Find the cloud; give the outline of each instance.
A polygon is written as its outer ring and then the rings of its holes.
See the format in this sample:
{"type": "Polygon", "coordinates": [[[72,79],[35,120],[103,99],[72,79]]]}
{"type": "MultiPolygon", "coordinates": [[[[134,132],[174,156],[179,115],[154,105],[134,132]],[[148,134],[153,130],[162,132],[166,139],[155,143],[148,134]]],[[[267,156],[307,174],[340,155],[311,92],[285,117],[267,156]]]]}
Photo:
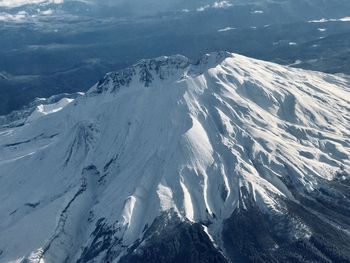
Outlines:
{"type": "Polygon", "coordinates": [[[233,27],[227,27],[225,28],[219,29],[218,32],[224,32],[229,31],[237,29],[233,27]]]}
{"type": "Polygon", "coordinates": [[[18,23],[23,22],[42,16],[48,16],[53,15],[54,11],[54,10],[50,8],[46,10],[40,10],[39,8],[37,9],[36,9],[35,13],[27,13],[29,12],[23,10],[16,13],[2,12],[0,12],[0,22],[13,22],[18,23]]]}
{"type": "Polygon", "coordinates": [[[350,22],[350,17],[342,17],[344,18],[336,19],[327,19],[323,18],[319,20],[312,20],[308,22],[310,23],[320,23],[335,22],[350,22]]]}
{"type": "Polygon", "coordinates": [[[4,13],[0,13],[0,22],[21,22],[25,20],[29,15],[28,13],[24,11],[21,11],[15,14],[4,13]]]}
{"type": "Polygon", "coordinates": [[[64,0],[0,0],[0,7],[5,7],[9,8],[18,7],[29,4],[41,4],[46,3],[59,4],[63,3],[64,0]]]}
{"type": "Polygon", "coordinates": [[[217,1],[212,4],[205,5],[198,8],[197,9],[198,12],[202,12],[208,9],[218,9],[227,8],[232,6],[232,3],[228,1],[217,1]]]}
{"type": "Polygon", "coordinates": [[[46,10],[40,11],[39,9],[39,13],[43,15],[51,15],[55,12],[51,9],[46,10]]]}

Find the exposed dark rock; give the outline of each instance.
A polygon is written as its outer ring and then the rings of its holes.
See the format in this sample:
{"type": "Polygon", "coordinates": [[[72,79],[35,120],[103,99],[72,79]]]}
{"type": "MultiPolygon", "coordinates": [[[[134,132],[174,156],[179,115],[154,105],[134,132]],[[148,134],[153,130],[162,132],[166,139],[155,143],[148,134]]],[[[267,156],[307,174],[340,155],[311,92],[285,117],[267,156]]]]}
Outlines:
{"type": "MultiPolygon", "coordinates": [[[[346,262],[350,262],[350,233],[345,231],[350,229],[350,223],[348,214],[350,211],[350,205],[338,204],[340,200],[339,196],[349,196],[349,181],[334,181],[326,184],[327,188],[316,190],[307,196],[297,196],[299,203],[291,201],[281,200],[281,202],[285,204],[286,208],[284,215],[268,215],[259,210],[253,203],[246,209],[239,209],[234,212],[231,217],[225,222],[222,234],[225,246],[225,251],[232,262],[346,262]]],[[[343,201],[348,204],[348,199],[343,201]]]]}
{"type": "Polygon", "coordinates": [[[24,205],[32,208],[35,208],[40,205],[40,202],[35,202],[37,203],[27,203],[24,205]]]}
{"type": "Polygon", "coordinates": [[[129,262],[192,262],[227,262],[227,261],[221,252],[215,248],[200,224],[181,221],[178,217],[173,214],[164,214],[157,218],[145,233],[144,238],[132,246],[128,251],[128,255],[121,258],[120,262],[124,263],[129,262]]]}
{"type": "Polygon", "coordinates": [[[116,231],[116,229],[112,226],[110,226],[106,223],[104,218],[102,218],[97,221],[95,229],[91,235],[91,239],[92,239],[91,243],[86,247],[84,248],[81,256],[78,260],[77,263],[84,263],[93,261],[97,257],[103,252],[107,251],[109,249],[115,244],[115,240],[114,235],[116,231]]]}

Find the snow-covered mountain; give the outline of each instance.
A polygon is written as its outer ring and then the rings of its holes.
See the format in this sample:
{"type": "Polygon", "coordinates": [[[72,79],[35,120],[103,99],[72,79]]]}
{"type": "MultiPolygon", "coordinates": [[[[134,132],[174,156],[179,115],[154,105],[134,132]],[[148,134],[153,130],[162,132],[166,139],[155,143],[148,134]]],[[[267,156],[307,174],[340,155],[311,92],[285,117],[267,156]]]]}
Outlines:
{"type": "Polygon", "coordinates": [[[46,106],[45,114],[32,113],[22,126],[0,130],[0,262],[263,262],[350,262],[350,193],[349,189],[350,157],[350,86],[347,80],[336,76],[290,68],[225,52],[208,54],[195,63],[182,56],[164,57],[142,61],[122,71],[108,74],[86,94],[72,101],[46,106]]]}
{"type": "Polygon", "coordinates": [[[65,93],[52,96],[48,98],[37,98],[31,103],[20,110],[14,111],[7,115],[0,116],[0,128],[6,128],[23,125],[27,120],[31,120],[40,116],[50,114],[52,110],[56,111],[61,109],[66,106],[76,98],[83,95],[84,93],[77,92],[79,93],[75,93],[69,94],[65,93]]]}

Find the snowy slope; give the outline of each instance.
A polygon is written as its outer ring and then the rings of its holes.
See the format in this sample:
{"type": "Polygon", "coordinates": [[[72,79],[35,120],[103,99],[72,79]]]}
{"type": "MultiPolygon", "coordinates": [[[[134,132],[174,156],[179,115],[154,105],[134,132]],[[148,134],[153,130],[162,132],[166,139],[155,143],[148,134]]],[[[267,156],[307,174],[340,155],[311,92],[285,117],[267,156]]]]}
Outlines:
{"type": "MultiPolygon", "coordinates": [[[[116,242],[107,244],[114,252],[114,262],[127,253],[127,248],[143,236],[144,232],[163,211],[172,211],[185,221],[202,223],[215,246],[222,247],[221,233],[223,223],[237,209],[248,209],[248,200],[252,199],[263,212],[280,215],[284,210],[282,199],[295,200],[291,188],[301,193],[310,193],[326,181],[332,180],[336,175],[350,173],[350,94],[349,83],[341,77],[289,68],[228,53],[220,52],[204,56],[200,61],[194,63],[181,56],[164,57],[143,61],[120,72],[110,73],[84,96],[60,102],[54,107],[39,110],[28,118],[24,126],[0,130],[0,262],[19,262],[25,258],[32,262],[77,262],[83,253],[83,249],[90,246],[101,222],[110,229],[110,234],[116,242]]],[[[107,252],[101,249],[91,259],[101,263],[107,252]]],[[[296,236],[305,237],[310,234],[306,226],[301,225],[296,236]]]]}
{"type": "Polygon", "coordinates": [[[32,102],[28,105],[24,106],[21,110],[14,111],[7,115],[0,116],[0,127],[2,128],[18,126],[23,125],[26,121],[31,120],[34,118],[37,118],[43,115],[46,115],[60,110],[79,96],[85,95],[79,91],[78,93],[70,93],[72,94],[65,93],[52,96],[48,98],[37,98],[32,102]]]}

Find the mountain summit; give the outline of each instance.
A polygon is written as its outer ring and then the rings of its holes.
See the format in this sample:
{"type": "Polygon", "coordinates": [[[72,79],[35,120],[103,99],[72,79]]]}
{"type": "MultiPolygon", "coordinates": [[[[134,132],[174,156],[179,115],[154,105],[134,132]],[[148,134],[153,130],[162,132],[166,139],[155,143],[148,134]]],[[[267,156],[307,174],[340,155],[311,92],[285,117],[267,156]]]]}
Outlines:
{"type": "Polygon", "coordinates": [[[350,262],[350,177],[350,86],[347,79],[336,76],[290,68],[225,52],[208,54],[195,63],[180,55],[140,61],[135,65],[116,73],[109,73],[86,94],[68,102],[42,107],[40,113],[35,112],[19,127],[0,129],[0,262],[252,262],[350,262]]]}

